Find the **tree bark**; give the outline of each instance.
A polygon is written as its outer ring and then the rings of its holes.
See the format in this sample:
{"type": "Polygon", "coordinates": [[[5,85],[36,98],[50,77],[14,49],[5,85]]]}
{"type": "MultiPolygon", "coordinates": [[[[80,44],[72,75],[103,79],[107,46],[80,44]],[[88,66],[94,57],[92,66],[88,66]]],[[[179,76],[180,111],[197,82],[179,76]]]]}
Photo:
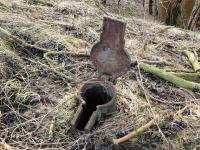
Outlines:
{"type": "MultiPolygon", "coordinates": [[[[198,17],[200,17],[200,0],[158,0],[156,3],[156,0],[153,1],[155,1],[154,6],[155,9],[152,9],[152,7],[149,3],[149,10],[149,14],[153,14],[154,16],[158,16],[158,18],[161,22],[165,22],[167,25],[171,25],[178,26],[183,28],[194,29],[198,21],[198,17]],[[151,10],[157,11],[157,13],[152,12],[151,10]]],[[[151,1],[153,0],[148,0],[149,2],[151,1]]]]}
{"type": "Polygon", "coordinates": [[[196,1],[192,10],[188,23],[187,27],[189,30],[193,30],[195,27],[196,25],[197,27],[198,19],[200,19],[200,0],[196,0],[196,1]]]}

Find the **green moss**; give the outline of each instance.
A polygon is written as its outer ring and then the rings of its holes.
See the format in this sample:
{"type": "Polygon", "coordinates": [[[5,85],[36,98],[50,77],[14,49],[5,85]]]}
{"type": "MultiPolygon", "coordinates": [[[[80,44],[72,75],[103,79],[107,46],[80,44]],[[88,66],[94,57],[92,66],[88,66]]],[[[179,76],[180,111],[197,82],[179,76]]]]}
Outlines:
{"type": "Polygon", "coordinates": [[[179,73],[172,73],[175,75],[189,81],[195,81],[199,83],[200,81],[200,73],[196,72],[198,73],[191,73],[181,72],[179,73]]]}

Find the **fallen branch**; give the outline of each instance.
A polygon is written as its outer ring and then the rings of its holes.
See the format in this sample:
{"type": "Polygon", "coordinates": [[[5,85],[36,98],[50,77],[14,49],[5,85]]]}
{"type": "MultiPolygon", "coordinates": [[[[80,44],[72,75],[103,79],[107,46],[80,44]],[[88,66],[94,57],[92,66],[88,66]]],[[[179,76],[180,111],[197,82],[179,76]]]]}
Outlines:
{"type": "Polygon", "coordinates": [[[153,119],[146,124],[136,130],[133,131],[123,137],[122,137],[118,139],[113,139],[113,143],[118,145],[119,144],[120,144],[127,141],[128,140],[134,137],[148,129],[155,124],[156,120],[157,122],[159,117],[157,114],[153,119]]]}
{"type": "Polygon", "coordinates": [[[189,81],[186,80],[174,75],[174,74],[167,72],[152,65],[150,65],[140,62],[139,64],[139,68],[145,71],[146,72],[153,74],[169,82],[174,84],[175,85],[180,88],[183,88],[194,91],[200,91],[200,84],[198,83],[193,82],[189,81]]]}
{"type": "Polygon", "coordinates": [[[185,50],[183,51],[186,56],[187,56],[189,61],[192,65],[195,72],[199,71],[200,69],[200,65],[198,61],[198,57],[196,57],[194,53],[188,50],[185,50]]]}
{"type": "Polygon", "coordinates": [[[196,72],[195,73],[181,72],[175,72],[177,73],[171,72],[172,74],[179,77],[189,81],[199,82],[200,80],[200,73],[196,72]]]}
{"type": "Polygon", "coordinates": [[[148,96],[152,99],[151,100],[161,103],[165,104],[174,105],[182,105],[186,103],[185,101],[183,102],[173,102],[167,101],[163,99],[160,99],[156,98],[153,96],[149,94],[148,96]]]}

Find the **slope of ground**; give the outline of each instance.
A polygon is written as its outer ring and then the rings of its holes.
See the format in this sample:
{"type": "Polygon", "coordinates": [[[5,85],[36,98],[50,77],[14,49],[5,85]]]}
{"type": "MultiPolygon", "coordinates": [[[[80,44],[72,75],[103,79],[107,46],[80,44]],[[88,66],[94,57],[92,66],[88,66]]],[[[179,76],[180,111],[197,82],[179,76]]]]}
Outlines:
{"type": "Polygon", "coordinates": [[[200,112],[199,93],[179,88],[151,74],[145,73],[136,66],[133,66],[127,74],[118,79],[116,86],[117,96],[118,94],[117,105],[118,110],[110,117],[100,122],[91,133],[70,130],[70,122],[78,106],[77,94],[81,85],[87,80],[97,76],[98,73],[90,61],[88,57],[91,48],[99,39],[101,31],[103,16],[108,16],[122,19],[127,22],[126,37],[126,48],[133,62],[137,61],[155,65],[168,71],[180,71],[191,72],[192,67],[185,56],[180,52],[174,50],[183,47],[194,51],[199,55],[200,47],[199,43],[200,39],[200,34],[158,24],[154,22],[139,19],[135,16],[143,16],[135,12],[133,17],[132,14],[120,11],[116,14],[117,6],[110,11],[111,6],[105,7],[94,1],[78,1],[73,0],[69,1],[17,0],[4,0],[0,2],[0,58],[0,148],[11,149],[198,149],[200,144],[200,112]],[[160,117],[158,125],[141,134],[135,138],[123,144],[117,145],[112,144],[111,139],[122,136],[131,131],[147,123],[155,114],[159,114],[160,117]]]}

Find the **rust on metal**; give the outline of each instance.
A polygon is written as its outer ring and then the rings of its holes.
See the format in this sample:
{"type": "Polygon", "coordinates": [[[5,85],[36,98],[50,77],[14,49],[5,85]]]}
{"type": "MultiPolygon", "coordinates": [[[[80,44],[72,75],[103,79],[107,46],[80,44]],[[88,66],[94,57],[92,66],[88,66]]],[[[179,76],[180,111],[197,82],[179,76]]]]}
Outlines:
{"type": "Polygon", "coordinates": [[[94,45],[91,51],[90,56],[91,60],[97,69],[101,74],[104,74],[112,76],[113,80],[120,76],[124,73],[127,72],[130,66],[131,62],[129,56],[125,50],[124,49],[124,42],[125,44],[124,37],[126,24],[124,22],[117,20],[109,18],[104,18],[103,31],[102,35],[101,36],[100,42],[94,45]]]}
{"type": "Polygon", "coordinates": [[[81,130],[90,131],[95,124],[97,122],[103,117],[107,115],[112,113],[115,109],[115,105],[116,95],[113,85],[111,82],[106,82],[104,83],[101,81],[93,79],[93,80],[88,81],[82,86],[80,94],[80,99],[81,103],[76,113],[74,118],[71,123],[74,126],[72,127],[81,130]]]}
{"type": "Polygon", "coordinates": [[[72,127],[76,129],[81,130],[90,131],[95,124],[103,117],[113,113],[116,109],[115,103],[116,99],[116,95],[114,85],[111,81],[114,81],[118,77],[127,72],[130,66],[130,59],[128,53],[124,49],[124,38],[125,28],[126,24],[124,22],[106,17],[103,24],[103,31],[101,35],[100,42],[94,45],[92,49],[90,54],[90,58],[100,74],[100,78],[96,78],[88,81],[81,87],[80,94],[80,104],[76,113],[71,123],[72,127]],[[101,76],[105,76],[107,80],[103,80],[101,76]]]}

